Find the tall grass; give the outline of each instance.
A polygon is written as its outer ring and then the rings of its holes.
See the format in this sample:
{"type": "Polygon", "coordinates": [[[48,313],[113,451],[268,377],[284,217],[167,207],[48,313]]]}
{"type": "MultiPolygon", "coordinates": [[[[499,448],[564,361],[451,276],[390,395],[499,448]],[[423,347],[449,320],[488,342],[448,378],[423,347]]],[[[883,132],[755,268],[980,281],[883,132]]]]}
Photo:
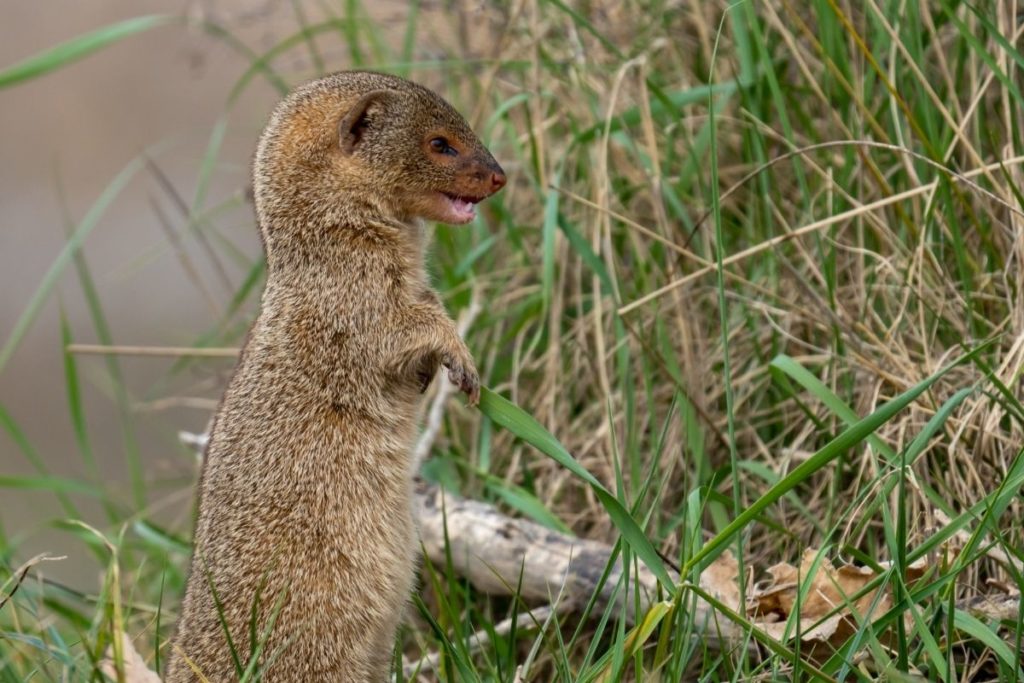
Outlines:
{"type": "MultiPolygon", "coordinates": [[[[329,68],[368,67],[409,75],[441,91],[469,116],[511,176],[508,189],[486,203],[473,227],[436,231],[433,275],[452,312],[479,296],[487,304],[468,338],[489,388],[478,414],[453,405],[425,475],[456,490],[615,544],[626,567],[646,565],[661,578],[666,596],[633,628],[617,606],[496,631],[495,625],[531,606],[481,594],[445,567],[425,566],[418,608],[398,649],[412,662],[422,653],[441,653],[427,680],[785,680],[1020,680],[1024,613],[986,622],[963,609],[964,600],[1005,587],[1021,591],[1024,554],[1024,408],[1019,376],[1024,360],[1022,161],[1021,31],[1013,3],[932,1],[590,2],[481,3],[463,11],[413,2],[399,27],[374,20],[363,2],[348,0],[335,8],[295,3],[294,25],[262,53],[241,43],[228,24],[203,27],[247,56],[251,65],[225,97],[226,112],[248,88],[287,86],[329,68]],[[702,571],[728,547],[755,580],[764,567],[819,548],[821,557],[886,568],[872,585],[888,585],[894,607],[859,617],[852,637],[823,654],[797,638],[777,642],[750,626],[750,617],[720,605],[747,639],[721,651],[708,646],[690,611],[702,571]],[[907,585],[906,568],[925,558],[928,580],[907,585]]],[[[97,679],[96,663],[123,622],[143,653],[158,653],[173,629],[187,561],[189,527],[160,528],[145,505],[155,485],[131,436],[130,406],[119,392],[113,406],[81,405],[79,358],[67,355],[65,392],[83,459],[91,456],[83,412],[116,409],[123,416],[128,493],[117,493],[96,473],[88,482],[56,478],[7,410],[0,410],[0,425],[39,475],[0,478],[3,488],[46,491],[61,501],[68,544],[87,543],[105,577],[89,595],[31,579],[14,530],[0,530],[1,613],[0,681],[97,679]],[[82,520],[75,503],[99,497],[105,516],[82,520]]],[[[247,259],[221,323],[196,334],[196,347],[236,345],[257,304],[263,265],[227,242],[206,193],[228,117],[212,134],[184,239],[213,258],[247,259]]],[[[65,270],[75,269],[103,343],[112,343],[80,246],[124,182],[120,175],[77,226],[0,352],[0,371],[65,270]]],[[[0,74],[0,87],[40,73],[99,44],[94,37],[0,74]]],[[[151,27],[146,21],[110,28],[109,38],[151,27]]],[[[116,362],[105,367],[113,386],[124,385],[116,362]]],[[[182,359],[176,373],[204,360],[182,359]]]]}

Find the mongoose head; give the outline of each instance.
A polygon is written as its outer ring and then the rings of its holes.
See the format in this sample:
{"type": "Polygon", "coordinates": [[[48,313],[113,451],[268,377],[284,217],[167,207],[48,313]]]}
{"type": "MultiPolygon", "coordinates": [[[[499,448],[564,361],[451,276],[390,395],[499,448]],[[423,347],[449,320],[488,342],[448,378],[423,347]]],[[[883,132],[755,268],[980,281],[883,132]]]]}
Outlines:
{"type": "Polygon", "coordinates": [[[420,219],[460,225],[473,220],[476,204],[502,188],[506,181],[504,172],[453,106],[428,89],[398,77],[370,72],[340,72],[298,87],[277,107],[261,138],[254,163],[254,188],[257,212],[268,248],[287,232],[325,231],[374,220],[406,223],[420,219]]]}

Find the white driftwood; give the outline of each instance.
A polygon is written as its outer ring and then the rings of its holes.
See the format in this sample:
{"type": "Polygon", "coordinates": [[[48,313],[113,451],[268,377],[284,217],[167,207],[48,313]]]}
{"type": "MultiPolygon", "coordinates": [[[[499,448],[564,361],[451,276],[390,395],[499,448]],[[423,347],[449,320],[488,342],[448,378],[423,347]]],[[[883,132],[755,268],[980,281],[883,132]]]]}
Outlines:
{"type": "Polygon", "coordinates": [[[97,668],[112,681],[122,680],[126,683],[162,683],[159,674],[150,669],[144,659],[135,648],[131,638],[125,632],[118,632],[120,654],[115,656],[115,649],[113,644],[107,647],[104,658],[99,663],[97,668]],[[118,679],[118,657],[120,657],[122,678],[118,679]]]}
{"type": "MultiPolygon", "coordinates": [[[[444,566],[446,562],[446,535],[453,568],[480,590],[493,595],[510,595],[518,587],[523,600],[535,603],[551,603],[560,592],[563,597],[560,609],[582,609],[594,593],[612,554],[612,548],[605,543],[572,537],[527,520],[509,517],[492,505],[444,493],[438,486],[422,483],[417,488],[416,498],[421,539],[425,553],[436,566],[444,566]]],[[[622,562],[617,562],[610,572],[597,597],[597,613],[614,600],[620,605],[624,596],[620,583],[623,571],[622,562]]],[[[633,568],[632,577],[639,586],[642,612],[658,597],[658,581],[643,564],[633,568]]],[[[631,590],[625,595],[626,617],[630,623],[635,622],[635,602],[631,590]]]]}

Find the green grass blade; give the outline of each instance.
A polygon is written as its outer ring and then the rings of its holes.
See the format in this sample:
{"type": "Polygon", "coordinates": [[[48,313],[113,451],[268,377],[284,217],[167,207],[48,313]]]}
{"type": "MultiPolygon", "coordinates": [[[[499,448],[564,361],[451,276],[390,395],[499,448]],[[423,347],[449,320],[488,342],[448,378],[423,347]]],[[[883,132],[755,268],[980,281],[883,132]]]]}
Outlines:
{"type": "Polygon", "coordinates": [[[407,65],[402,68],[396,70],[400,76],[408,77],[409,73],[409,65],[413,59],[419,22],[420,0],[411,0],[408,4],[408,18],[407,16],[404,36],[402,42],[400,59],[402,64],[407,65]]]}
{"type": "Polygon", "coordinates": [[[128,37],[174,21],[174,17],[163,15],[149,15],[126,20],[77,37],[26,59],[0,71],[0,89],[11,86],[43,75],[79,60],[111,44],[128,37]]]}
{"type": "Polygon", "coordinates": [[[64,361],[65,381],[69,410],[76,441],[90,474],[95,480],[99,482],[99,473],[89,439],[87,431],[78,375],[77,362],[75,355],[67,350],[73,340],[69,324],[62,305],[60,314],[62,345],[64,361]]]}
{"type": "MultiPolygon", "coordinates": [[[[856,424],[860,419],[856,412],[852,409],[814,375],[790,357],[781,355],[773,359],[769,366],[770,372],[776,376],[782,372],[813,395],[848,426],[856,424]]],[[[872,448],[877,452],[883,455],[892,463],[898,458],[896,452],[876,436],[872,435],[867,439],[872,448]]]]}
{"type": "Polygon", "coordinates": [[[75,254],[91,231],[95,228],[104,212],[144,164],[144,160],[140,157],[130,162],[111,182],[82,219],[52,264],[22,313],[19,317],[0,351],[0,373],[4,368],[23,337],[34,321],[46,300],[75,254]]]}
{"type": "MultiPolygon", "coordinates": [[[[144,504],[145,490],[141,452],[135,430],[137,420],[131,409],[131,402],[118,357],[114,355],[107,355],[104,359],[112,393],[117,409],[125,459],[131,480],[135,503],[140,506],[144,504]]],[[[114,341],[97,288],[83,249],[79,248],[73,252],[72,259],[79,283],[81,293],[84,298],[99,344],[113,345],[114,341]]],[[[66,235],[69,242],[74,238],[75,230],[62,185],[58,183],[58,196],[64,218],[66,235]]],[[[106,500],[105,506],[111,519],[116,517],[112,501],[106,500]]],[[[95,480],[102,485],[98,473],[95,480]]],[[[65,349],[70,340],[70,336],[65,342],[65,349]]],[[[74,362],[73,356],[64,352],[74,362]]]]}
{"type": "Polygon", "coordinates": [[[471,682],[480,680],[471,664],[460,649],[455,646],[419,596],[413,593],[413,600],[420,614],[427,622],[445,653],[449,655],[454,662],[459,674],[457,680],[471,682]]]}
{"type": "Polygon", "coordinates": [[[681,573],[685,576],[695,567],[717,555],[727,543],[758,515],[788,492],[833,460],[861,442],[910,404],[952,368],[969,360],[990,346],[992,342],[987,342],[974,349],[959,360],[947,366],[880,407],[876,411],[845,430],[813,455],[798,466],[740,514],[724,529],[692,556],[681,573]]]}
{"type": "Polygon", "coordinates": [[[31,477],[27,476],[0,476],[0,488],[23,490],[49,491],[58,494],[75,493],[85,495],[101,500],[105,498],[104,493],[95,486],[77,480],[45,475],[31,477]]]}
{"type": "Polygon", "coordinates": [[[531,416],[517,406],[486,388],[481,391],[480,409],[486,416],[521,439],[532,445],[570,471],[590,486],[625,540],[637,555],[654,574],[670,594],[675,594],[675,585],[650,541],[620,502],[558,442],[556,438],[531,416]]]}
{"type": "MultiPolygon", "coordinates": [[[[52,479],[48,468],[43,460],[32,446],[28,439],[17,423],[4,406],[0,403],[0,425],[9,435],[40,476],[36,479],[52,479]]],[[[76,508],[73,503],[62,488],[58,487],[52,489],[59,500],[66,513],[70,516],[78,516],[76,508]]],[[[30,485],[24,488],[32,488],[30,485]]]]}
{"type": "Polygon", "coordinates": [[[572,530],[553,513],[532,493],[524,488],[506,482],[501,478],[481,473],[481,475],[486,476],[487,489],[511,507],[542,525],[550,529],[567,534],[572,534],[572,530]]]}
{"type": "Polygon", "coordinates": [[[954,622],[957,628],[982,643],[991,650],[1005,667],[1012,671],[1016,680],[1024,680],[1024,671],[1021,667],[1021,659],[1019,655],[1014,653],[998,634],[975,617],[961,610],[957,609],[954,616],[954,622]]]}

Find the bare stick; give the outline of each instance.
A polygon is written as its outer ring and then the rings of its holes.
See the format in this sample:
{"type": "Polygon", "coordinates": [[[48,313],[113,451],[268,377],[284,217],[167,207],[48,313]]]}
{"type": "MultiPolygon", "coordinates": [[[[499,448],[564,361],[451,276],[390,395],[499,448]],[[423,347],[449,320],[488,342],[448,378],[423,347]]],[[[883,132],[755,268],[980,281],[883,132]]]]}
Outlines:
{"type": "Polygon", "coordinates": [[[184,347],[146,346],[118,345],[77,344],[69,344],[66,348],[68,352],[78,354],[115,355],[174,357],[183,357],[187,356],[200,357],[222,357],[233,358],[239,355],[239,349],[231,347],[214,347],[206,348],[184,347]]]}

